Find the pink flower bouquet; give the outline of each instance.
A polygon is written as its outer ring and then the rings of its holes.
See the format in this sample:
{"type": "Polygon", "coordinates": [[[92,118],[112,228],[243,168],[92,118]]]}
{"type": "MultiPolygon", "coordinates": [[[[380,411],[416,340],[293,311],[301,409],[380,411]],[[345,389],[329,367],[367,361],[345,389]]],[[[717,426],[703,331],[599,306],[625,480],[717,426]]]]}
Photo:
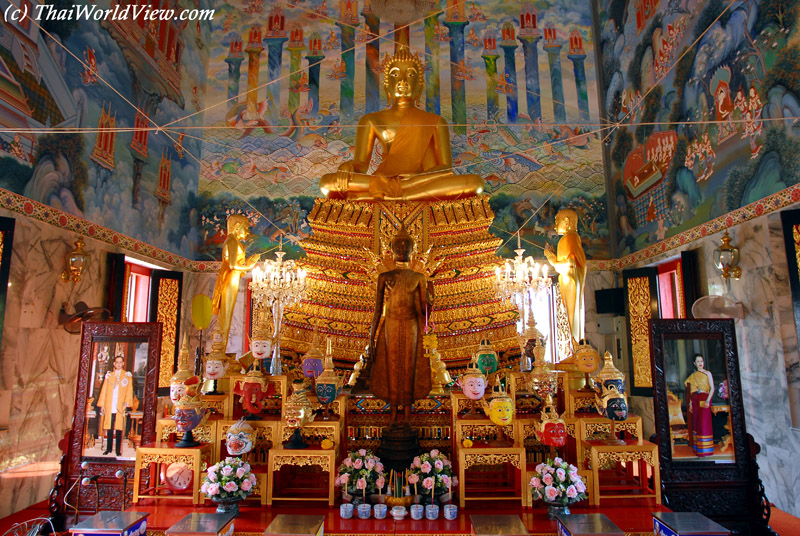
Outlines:
{"type": "Polygon", "coordinates": [[[361,449],[349,452],[338,469],[338,474],[334,481],[337,486],[341,486],[346,494],[351,495],[358,501],[364,500],[367,495],[376,494],[381,490],[385,493],[384,487],[386,483],[383,465],[378,457],[373,454],[371,450],[361,449]]]}
{"type": "Polygon", "coordinates": [[[239,458],[233,457],[227,457],[226,459],[208,468],[201,487],[201,492],[213,500],[244,499],[255,491],[257,480],[255,475],[251,471],[250,465],[239,458]]]}
{"type": "Polygon", "coordinates": [[[585,485],[578,473],[577,467],[568,463],[557,457],[553,460],[549,460],[536,466],[534,475],[529,483],[533,500],[543,499],[546,503],[565,506],[587,498],[585,485]]]}
{"type": "Polygon", "coordinates": [[[440,495],[451,492],[453,487],[457,487],[458,479],[454,475],[451,463],[444,454],[434,449],[414,458],[408,470],[408,482],[416,494],[422,495],[424,500],[433,495],[440,495]]]}

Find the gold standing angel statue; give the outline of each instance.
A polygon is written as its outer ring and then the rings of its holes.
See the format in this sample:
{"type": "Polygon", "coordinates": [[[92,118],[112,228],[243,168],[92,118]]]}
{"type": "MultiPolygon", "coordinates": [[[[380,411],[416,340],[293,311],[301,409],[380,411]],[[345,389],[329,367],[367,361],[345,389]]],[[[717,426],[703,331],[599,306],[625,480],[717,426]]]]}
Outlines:
{"type": "Polygon", "coordinates": [[[249,231],[249,220],[243,215],[236,214],[228,217],[227,222],[227,235],[222,247],[222,261],[212,298],[212,314],[216,314],[218,318],[218,328],[223,344],[223,351],[227,344],[230,328],[241,276],[253,268],[260,259],[261,254],[256,254],[246,257],[246,251],[242,242],[253,236],[249,231]]]}
{"type": "Polygon", "coordinates": [[[555,230],[564,237],[559,240],[556,253],[548,243],[544,252],[547,259],[559,274],[559,283],[563,300],[566,307],[571,332],[575,345],[584,338],[585,307],[584,302],[584,296],[587,267],[586,257],[577,231],[578,215],[573,209],[562,209],[555,216],[555,230]]]}
{"type": "Polygon", "coordinates": [[[441,116],[421,110],[416,105],[424,87],[424,64],[405,47],[394,55],[385,68],[383,86],[390,106],[386,109],[364,115],[358,122],[353,160],[341,164],[337,172],[321,176],[319,186],[325,196],[331,198],[402,200],[435,200],[463,198],[482,193],[484,186],[483,178],[466,173],[461,175],[453,173],[448,124],[441,116]],[[373,174],[367,174],[376,141],[381,144],[383,151],[382,161],[373,174]]]}

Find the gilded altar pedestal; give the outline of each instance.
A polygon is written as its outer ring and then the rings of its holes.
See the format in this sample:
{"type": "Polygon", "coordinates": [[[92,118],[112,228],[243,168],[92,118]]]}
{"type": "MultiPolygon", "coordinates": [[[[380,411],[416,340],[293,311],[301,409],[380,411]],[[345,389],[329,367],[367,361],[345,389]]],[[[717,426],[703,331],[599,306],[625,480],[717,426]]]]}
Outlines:
{"type": "Polygon", "coordinates": [[[354,364],[366,347],[375,298],[375,286],[371,277],[375,270],[373,258],[382,256],[402,224],[416,242],[418,255],[430,250],[429,261],[441,261],[433,277],[435,298],[433,312],[429,321],[438,336],[438,351],[449,368],[465,366],[482,339],[488,337],[497,351],[509,356],[519,354],[516,330],[517,310],[495,298],[495,268],[501,264],[495,252],[503,241],[488,232],[494,217],[486,196],[475,196],[462,201],[378,202],[317,199],[307,219],[314,232],[301,245],[307,254],[302,267],[308,271],[306,297],[298,304],[286,310],[281,347],[300,355],[307,351],[313,338],[314,327],[333,335],[333,352],[339,364],[354,364]]]}
{"type": "Polygon", "coordinates": [[[156,483],[146,490],[141,491],[141,470],[146,469],[152,469],[151,465],[155,464],[155,472],[151,471],[149,482],[155,483],[160,464],[185,463],[193,470],[193,480],[191,492],[192,503],[196,505],[203,500],[200,496],[200,490],[202,473],[213,463],[213,446],[207,443],[188,448],[177,448],[173,442],[155,442],[140,446],[137,450],[134,471],[135,477],[133,503],[137,504],[141,498],[162,499],[183,499],[187,497],[174,494],[170,495],[158,495],[159,487],[156,483]]]}

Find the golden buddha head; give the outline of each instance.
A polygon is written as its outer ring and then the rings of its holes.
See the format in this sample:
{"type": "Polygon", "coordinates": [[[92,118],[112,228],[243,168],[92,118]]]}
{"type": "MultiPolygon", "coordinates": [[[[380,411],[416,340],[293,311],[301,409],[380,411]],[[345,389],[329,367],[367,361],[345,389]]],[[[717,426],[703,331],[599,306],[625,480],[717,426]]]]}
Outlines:
{"type": "Polygon", "coordinates": [[[591,374],[595,372],[599,365],[600,357],[596,349],[587,342],[588,341],[582,340],[575,352],[575,362],[577,369],[581,372],[591,374]]]}
{"type": "Polygon", "coordinates": [[[391,244],[391,248],[397,262],[408,262],[413,251],[415,243],[413,238],[408,234],[404,225],[399,228],[399,230],[392,240],[391,244]]]}
{"type": "Polygon", "coordinates": [[[562,234],[571,231],[577,231],[578,216],[576,211],[572,209],[562,209],[556,214],[555,221],[555,229],[557,233],[562,234]]]}
{"type": "Polygon", "coordinates": [[[250,223],[246,216],[239,214],[235,214],[228,217],[227,222],[227,227],[228,235],[233,235],[240,239],[245,239],[252,235],[249,231],[250,223]]]}
{"type": "Polygon", "coordinates": [[[424,89],[424,66],[421,60],[416,56],[411,54],[407,47],[403,47],[393,56],[384,69],[383,89],[391,106],[402,99],[409,100],[415,103],[421,95],[424,89]]]}

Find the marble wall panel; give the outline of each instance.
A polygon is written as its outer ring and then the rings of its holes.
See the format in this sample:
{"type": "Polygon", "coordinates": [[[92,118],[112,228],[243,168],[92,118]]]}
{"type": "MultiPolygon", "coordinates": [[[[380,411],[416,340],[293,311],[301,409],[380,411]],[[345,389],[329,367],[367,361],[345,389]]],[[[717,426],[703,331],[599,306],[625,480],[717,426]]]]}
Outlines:
{"type": "Polygon", "coordinates": [[[107,245],[85,238],[88,257],[81,282],[62,283],[59,272],[65,267],[64,254],[75,246],[76,234],[0,209],[0,215],[14,218],[16,222],[2,340],[0,348],[0,388],[12,390],[9,430],[0,435],[0,495],[0,518],[47,498],[60,457],[57,444],[70,427],[75,395],[75,379],[79,358],[80,335],[67,333],[58,324],[58,313],[65,302],[70,313],[78,301],[83,301],[90,307],[103,305],[105,301],[107,245]]]}

